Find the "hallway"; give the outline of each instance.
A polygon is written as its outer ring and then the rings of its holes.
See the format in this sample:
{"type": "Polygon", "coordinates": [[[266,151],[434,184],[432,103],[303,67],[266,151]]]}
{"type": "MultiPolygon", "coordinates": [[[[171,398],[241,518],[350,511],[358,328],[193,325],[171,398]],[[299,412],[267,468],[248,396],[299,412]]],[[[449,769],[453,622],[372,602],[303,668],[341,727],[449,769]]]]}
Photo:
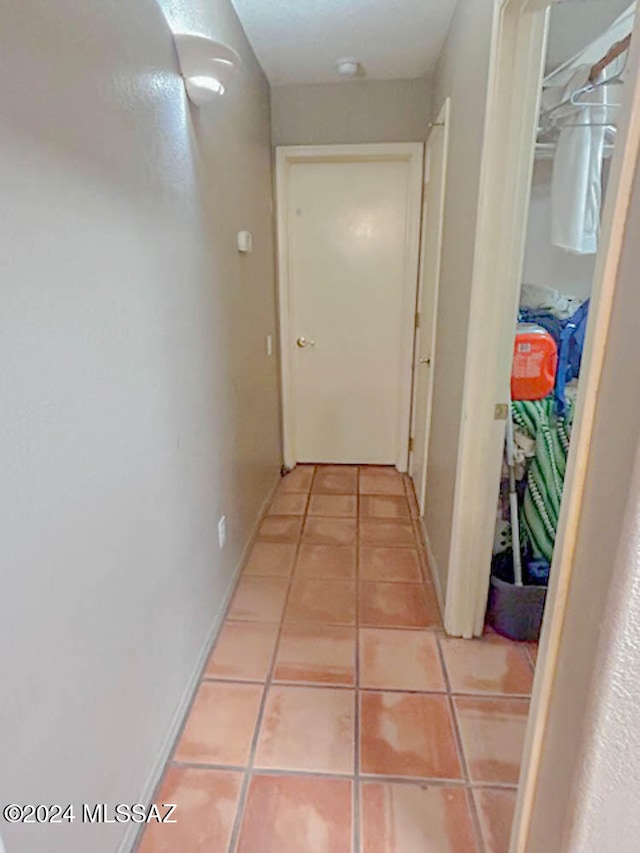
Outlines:
{"type": "Polygon", "coordinates": [[[488,635],[476,642],[445,638],[420,536],[411,480],[392,469],[338,466],[299,466],[282,480],[259,531],[155,802],[177,804],[175,825],[150,825],[137,850],[141,853],[199,853],[232,850],[241,853],[481,853],[504,853],[507,847],[537,648],[488,635]]]}

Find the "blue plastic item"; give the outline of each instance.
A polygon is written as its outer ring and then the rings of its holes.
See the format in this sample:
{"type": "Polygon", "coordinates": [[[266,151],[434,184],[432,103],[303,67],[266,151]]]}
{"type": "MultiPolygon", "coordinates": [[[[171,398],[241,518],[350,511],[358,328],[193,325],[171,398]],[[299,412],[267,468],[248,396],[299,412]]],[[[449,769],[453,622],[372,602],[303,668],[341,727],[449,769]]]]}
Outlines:
{"type": "Polygon", "coordinates": [[[547,311],[541,309],[521,308],[519,315],[519,322],[535,323],[543,327],[553,336],[558,348],[558,365],[554,393],[557,414],[564,415],[566,408],[566,402],[565,391],[567,383],[579,376],[587,323],[590,300],[586,300],[582,305],[571,317],[563,320],[547,311]]]}
{"type": "Polygon", "coordinates": [[[549,562],[542,558],[532,559],[528,560],[526,566],[529,576],[530,582],[539,585],[546,585],[548,582],[550,566],[549,562]]]}

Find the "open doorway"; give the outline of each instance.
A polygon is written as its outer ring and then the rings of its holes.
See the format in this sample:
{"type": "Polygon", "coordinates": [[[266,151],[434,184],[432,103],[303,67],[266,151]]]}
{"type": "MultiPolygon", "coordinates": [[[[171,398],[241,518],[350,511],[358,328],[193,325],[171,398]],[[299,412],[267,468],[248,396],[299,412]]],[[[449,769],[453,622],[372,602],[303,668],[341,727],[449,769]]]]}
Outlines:
{"type": "Polygon", "coordinates": [[[450,99],[446,98],[435,121],[431,126],[425,149],[425,181],[423,202],[421,259],[418,286],[413,377],[413,400],[409,471],[414,487],[421,517],[425,512],[426,487],[434,376],[437,315],[445,205],[450,115],[450,99]]]}
{"type": "Polygon", "coordinates": [[[537,129],[522,273],[520,280],[505,446],[493,547],[491,588],[488,618],[493,626],[517,640],[538,640],[560,518],[563,493],[582,373],[582,365],[599,249],[605,239],[601,226],[629,62],[629,48],[636,7],[623,2],[590,2],[591,12],[585,25],[583,4],[567,3],[552,9],[537,129]]]}
{"type": "MultiPolygon", "coordinates": [[[[564,505],[557,521],[554,552],[556,563],[560,558],[558,548],[571,515],[569,504],[578,512],[583,465],[571,463],[587,445],[618,261],[617,242],[625,223],[635,144],[631,119],[637,84],[633,53],[629,57],[629,41],[607,66],[612,72],[628,69],[611,89],[620,102],[611,121],[596,122],[604,113],[603,105],[571,103],[571,91],[550,124],[557,125],[560,116],[588,139],[588,121],[570,120],[570,111],[601,110],[591,123],[601,125],[602,158],[599,173],[602,183],[597,215],[597,254],[575,256],[552,245],[549,220],[552,172],[548,158],[554,155],[562,128],[547,127],[549,106],[542,97],[543,81],[553,82],[553,70],[569,74],[555,95],[560,98],[580,64],[586,68],[587,76],[632,27],[635,3],[612,31],[609,27],[619,18],[620,6],[593,0],[588,7],[606,8],[598,29],[585,36],[583,48],[555,69],[547,66],[547,35],[555,33],[554,19],[566,21],[569,14],[580,15],[586,4],[574,1],[552,8],[546,0],[508,0],[503,4],[495,34],[480,196],[486,199],[479,212],[465,377],[464,408],[466,413],[462,424],[444,624],[450,634],[466,637],[479,636],[484,628],[496,519],[499,471],[504,454],[506,416],[510,397],[516,321],[520,310],[525,259],[527,273],[557,284],[559,276],[567,293],[579,299],[564,306],[568,310],[590,297],[578,392],[572,423],[573,447],[564,477],[564,505]],[[548,252],[540,252],[540,240],[548,242],[548,252]]],[[[525,288],[527,300],[532,301],[531,288],[525,288]]]]}
{"type": "MultiPolygon", "coordinates": [[[[554,25],[564,16],[576,15],[571,32],[585,31],[584,18],[594,24],[594,17],[584,15],[585,3],[569,3],[553,8],[543,0],[506,0],[496,28],[483,165],[481,196],[485,201],[479,212],[465,383],[465,399],[445,615],[447,632],[462,637],[480,636],[484,628],[494,534],[499,470],[504,450],[516,321],[521,306],[522,286],[528,234],[535,225],[529,206],[547,204],[546,227],[551,195],[548,158],[555,155],[563,127],[549,128],[545,112],[553,107],[542,97],[541,82],[564,63],[569,74],[559,95],[574,111],[602,109],[602,104],[583,104],[574,90],[564,93],[581,63],[598,83],[605,68],[612,76],[621,71],[623,85],[614,84],[617,106],[599,122],[584,112],[572,121],[569,109],[565,115],[566,131],[577,131],[593,141],[597,125],[604,156],[599,164],[602,190],[596,221],[597,251],[592,260],[578,259],[580,270],[572,269],[577,281],[585,282],[578,296],[579,305],[565,304],[565,310],[582,307],[589,296],[587,329],[581,353],[569,451],[563,476],[563,500],[554,531],[547,612],[542,634],[540,663],[535,682],[511,850],[526,850],[527,827],[536,791],[538,765],[569,590],[590,439],[619,261],[619,248],[627,217],[627,204],[637,156],[637,57],[627,41],[616,56],[614,47],[628,36],[635,22],[628,17],[626,33],[619,34],[608,29],[624,9],[608,4],[589,3],[590,10],[601,4],[604,17],[599,28],[554,67],[547,65],[547,35],[554,46],[554,25]]],[[[545,261],[544,255],[535,249],[528,263],[545,261]]]]}

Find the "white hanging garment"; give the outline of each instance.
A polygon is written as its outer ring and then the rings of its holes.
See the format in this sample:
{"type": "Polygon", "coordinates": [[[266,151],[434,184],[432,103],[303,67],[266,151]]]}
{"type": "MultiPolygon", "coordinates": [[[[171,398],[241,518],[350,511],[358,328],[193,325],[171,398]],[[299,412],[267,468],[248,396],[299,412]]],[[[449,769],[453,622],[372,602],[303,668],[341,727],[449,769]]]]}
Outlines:
{"type": "MultiPolygon", "coordinates": [[[[609,86],[599,86],[591,92],[580,96],[580,106],[571,105],[570,111],[556,117],[570,125],[561,129],[557,145],[553,168],[551,203],[551,225],[552,243],[570,252],[581,254],[593,254],[597,252],[602,202],[602,175],[606,129],[603,125],[607,120],[607,109],[602,109],[602,105],[607,103],[609,86]]],[[[566,99],[588,83],[591,66],[583,65],[578,68],[564,89],[562,99],[566,99]]]]}

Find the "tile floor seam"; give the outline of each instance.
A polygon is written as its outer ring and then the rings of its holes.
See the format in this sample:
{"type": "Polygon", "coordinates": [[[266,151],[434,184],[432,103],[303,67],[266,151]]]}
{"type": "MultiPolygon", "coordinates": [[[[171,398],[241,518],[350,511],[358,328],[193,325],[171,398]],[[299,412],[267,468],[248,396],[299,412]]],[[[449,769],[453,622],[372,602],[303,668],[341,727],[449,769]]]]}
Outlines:
{"type": "Polygon", "coordinates": [[[518,785],[516,784],[498,782],[494,781],[490,782],[483,782],[473,782],[470,787],[473,789],[479,789],[507,791],[518,791],[518,785]]]}
{"type": "MultiPolygon", "coordinates": [[[[429,594],[429,590],[427,588],[427,584],[423,581],[421,584],[421,588],[422,596],[424,600],[426,606],[428,609],[431,601],[429,594]]],[[[438,606],[438,618],[441,619],[440,611],[438,606]]]]}
{"type": "MultiPolygon", "coordinates": [[[[305,520],[309,513],[309,509],[311,500],[311,486],[309,491],[306,495],[303,516],[305,520]]],[[[316,472],[317,468],[314,468],[314,473],[312,477],[312,484],[316,472]]]]}
{"type": "Polygon", "coordinates": [[[391,631],[399,630],[417,632],[429,631],[440,636],[437,632],[439,630],[439,626],[412,625],[383,624],[364,622],[361,627],[366,628],[384,631],[388,630],[391,631]]]}
{"type": "Polygon", "coordinates": [[[372,629],[382,631],[396,631],[400,630],[404,631],[421,632],[427,632],[439,636],[443,636],[443,629],[439,626],[434,625],[430,626],[407,626],[403,625],[399,626],[379,625],[374,625],[362,624],[360,628],[367,629],[372,629]]]}
{"type": "Polygon", "coordinates": [[[479,853],[488,853],[482,829],[482,825],[480,819],[472,786],[467,786],[466,790],[467,802],[472,824],[474,835],[475,835],[479,853]]]}
{"type": "MultiPolygon", "coordinates": [[[[266,776],[278,778],[287,778],[293,776],[303,778],[317,778],[341,781],[355,781],[354,775],[349,773],[341,773],[318,770],[302,770],[293,768],[289,769],[277,768],[268,768],[256,767],[249,771],[251,777],[258,776],[266,776]]],[[[243,772],[248,768],[240,768],[239,772],[243,772]]],[[[224,770],[228,768],[216,768],[219,770],[224,770]]]]}
{"type": "Polygon", "coordinates": [[[436,642],[447,689],[447,700],[457,748],[462,772],[466,784],[468,808],[479,853],[486,853],[486,847],[479,818],[471,790],[471,779],[461,731],[455,709],[448,670],[441,643],[442,637],[436,637],[436,642]]]}
{"type": "Polygon", "coordinates": [[[236,808],[236,815],[235,815],[227,847],[227,853],[234,853],[237,849],[241,823],[244,812],[244,808],[245,804],[251,777],[251,773],[248,767],[244,769],[242,783],[236,808]]]}
{"type": "Polygon", "coordinates": [[[428,558],[426,547],[424,541],[419,519],[414,519],[414,528],[416,537],[418,544],[418,550],[423,581],[432,591],[437,603],[438,611],[441,623],[444,624],[443,615],[435,591],[434,580],[428,558]]]}
{"type": "MultiPolygon", "coordinates": [[[[433,585],[433,579],[431,576],[431,572],[426,553],[426,549],[421,545],[418,549],[421,571],[424,583],[427,584],[433,585]]],[[[418,522],[414,519],[414,527],[416,531],[416,536],[418,536],[418,522]]]]}
{"type": "Polygon", "coordinates": [[[469,691],[458,690],[454,691],[451,691],[452,698],[473,698],[502,699],[520,699],[531,700],[531,693],[499,693],[487,691],[469,691]]]}
{"type": "Polygon", "coordinates": [[[533,668],[532,661],[529,652],[529,650],[524,643],[512,641],[518,653],[524,661],[528,664],[530,668],[533,668]]]}
{"type": "MultiPolygon", "coordinates": [[[[188,768],[219,773],[234,773],[243,774],[249,771],[251,776],[258,775],[281,777],[293,776],[356,781],[355,773],[340,773],[318,770],[309,770],[257,767],[251,769],[241,765],[228,765],[173,760],[168,763],[168,767],[188,768]]],[[[410,786],[423,785],[438,787],[450,787],[505,791],[517,791],[518,786],[506,783],[492,782],[480,782],[469,785],[464,779],[450,777],[420,776],[399,776],[387,773],[380,773],[364,772],[359,774],[358,781],[363,782],[384,782],[396,784],[405,784],[410,786]]]]}
{"type": "Polygon", "coordinates": [[[460,742],[460,751],[463,757],[463,772],[467,780],[465,786],[467,794],[467,801],[474,834],[479,853],[488,853],[485,841],[481,823],[473,794],[473,787],[471,783],[469,771],[460,730],[452,699],[449,695],[450,709],[453,720],[454,730],[460,742]]]}
{"type": "MultiPolygon", "coordinates": [[[[425,695],[442,696],[447,695],[445,690],[422,690],[398,688],[376,687],[372,687],[361,685],[357,685],[358,692],[375,693],[385,693],[417,695],[425,695]]],[[[356,689],[356,685],[325,683],[286,680],[277,680],[273,683],[278,686],[303,686],[306,688],[311,688],[324,689],[329,688],[337,690],[347,691],[356,689]]],[[[529,698],[525,697],[500,696],[495,697],[490,698],[529,698]]],[[[474,694],[469,698],[476,698],[476,694],[474,694]]],[[[359,638],[356,638],[356,642],[359,642],[359,638]]],[[[254,684],[257,682],[245,682],[254,684]]]]}
{"type": "MultiPolygon", "coordinates": [[[[358,689],[370,693],[397,693],[413,695],[427,695],[440,696],[449,694],[452,699],[458,698],[485,699],[502,699],[531,700],[531,693],[497,693],[485,691],[449,691],[446,687],[439,690],[434,688],[428,689],[388,687],[364,686],[359,684],[358,689]]],[[[274,678],[272,680],[272,686],[301,687],[312,689],[331,689],[347,691],[352,691],[356,689],[356,683],[348,684],[328,681],[326,682],[308,681],[301,679],[274,678]]],[[[303,623],[287,623],[287,625],[307,625],[313,627],[338,627],[353,630],[356,634],[356,645],[359,644],[361,630],[373,630],[378,631],[389,630],[410,631],[416,634],[421,633],[420,629],[399,628],[399,629],[361,627],[357,629],[353,626],[340,625],[336,626],[330,623],[303,623]]],[[[200,683],[209,682],[224,684],[244,684],[254,686],[266,684],[262,679],[254,678],[227,678],[219,676],[203,676],[200,683]]],[[[268,624],[266,623],[249,623],[253,624],[268,624]]],[[[356,670],[356,678],[360,677],[356,670]]]]}
{"type": "Polygon", "coordinates": [[[245,773],[248,767],[241,765],[227,765],[184,760],[176,760],[172,759],[168,764],[172,767],[180,767],[206,770],[210,770],[214,772],[226,772],[245,773]]]}
{"type": "MultiPolygon", "coordinates": [[[[434,588],[434,593],[435,595],[434,580],[432,574],[431,567],[428,558],[427,552],[419,519],[414,519],[414,527],[417,540],[419,544],[418,550],[421,561],[424,582],[434,588]]],[[[442,620],[443,615],[440,611],[440,607],[438,603],[438,609],[442,620]]]]}
{"type": "MultiPolygon", "coordinates": [[[[228,851],[235,853],[237,849],[241,833],[249,789],[254,770],[254,762],[268,695],[283,629],[285,613],[302,542],[303,533],[306,522],[306,513],[297,537],[293,568],[288,578],[287,588],[281,614],[278,630],[269,668],[264,683],[263,693],[247,760],[246,774],[243,783],[238,801],[237,810],[228,847],[228,851]]],[[[311,494],[317,471],[315,466],[307,495],[307,505],[311,494]]]]}
{"type": "MultiPolygon", "coordinates": [[[[434,581],[427,555],[423,532],[420,523],[419,514],[414,518],[412,511],[412,495],[419,513],[419,506],[412,479],[408,478],[405,484],[405,489],[410,508],[411,517],[414,529],[414,534],[416,538],[417,547],[421,569],[421,573],[425,586],[430,586],[435,597],[435,590],[432,585],[434,581]]],[[[436,596],[436,602],[438,610],[440,621],[443,622],[443,614],[440,609],[440,604],[436,596]]]]}
{"type": "Polygon", "coordinates": [[[360,798],[361,794],[360,771],[360,552],[361,548],[360,537],[361,500],[360,487],[361,469],[360,466],[357,470],[356,483],[356,515],[357,519],[356,538],[355,592],[356,598],[355,609],[355,697],[354,720],[354,779],[352,797],[352,837],[353,853],[360,853],[361,841],[361,809],[360,798]]]}
{"type": "Polygon", "coordinates": [[[391,774],[367,772],[362,774],[359,781],[362,783],[374,782],[391,784],[402,783],[406,784],[410,786],[423,785],[430,787],[454,787],[466,790],[471,788],[465,780],[458,778],[426,776],[418,776],[412,775],[400,776],[391,774]]]}
{"type": "Polygon", "coordinates": [[[409,787],[414,787],[417,785],[425,785],[429,787],[453,787],[466,790],[469,787],[464,780],[444,777],[414,776],[398,776],[391,774],[380,774],[366,773],[361,775],[361,781],[366,783],[377,782],[405,785],[409,787]]]}

